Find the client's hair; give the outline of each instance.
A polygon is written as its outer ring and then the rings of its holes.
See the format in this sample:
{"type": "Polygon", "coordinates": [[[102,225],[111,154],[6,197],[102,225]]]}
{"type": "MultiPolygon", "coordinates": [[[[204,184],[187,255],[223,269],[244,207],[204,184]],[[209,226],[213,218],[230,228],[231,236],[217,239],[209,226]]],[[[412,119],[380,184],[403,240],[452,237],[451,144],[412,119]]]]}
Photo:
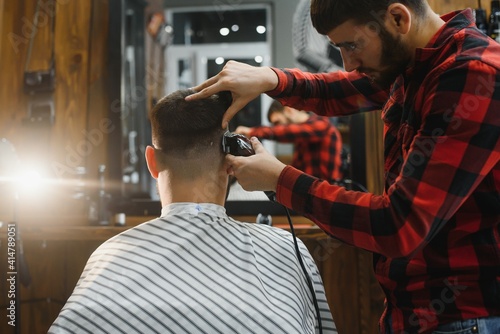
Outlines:
{"type": "MultiPolygon", "coordinates": [[[[232,101],[230,92],[221,92],[204,99],[199,99],[186,102],[185,97],[193,93],[193,90],[179,90],[162,98],[153,108],[150,115],[152,130],[152,139],[153,145],[157,151],[157,162],[161,169],[169,167],[172,163],[178,167],[180,160],[184,161],[191,160],[203,161],[203,164],[192,167],[204,167],[211,162],[219,162],[223,157],[221,146],[222,137],[225,130],[221,128],[222,118],[224,113],[230,105],[232,101]]],[[[190,168],[196,163],[183,164],[186,168],[190,168]]]]}

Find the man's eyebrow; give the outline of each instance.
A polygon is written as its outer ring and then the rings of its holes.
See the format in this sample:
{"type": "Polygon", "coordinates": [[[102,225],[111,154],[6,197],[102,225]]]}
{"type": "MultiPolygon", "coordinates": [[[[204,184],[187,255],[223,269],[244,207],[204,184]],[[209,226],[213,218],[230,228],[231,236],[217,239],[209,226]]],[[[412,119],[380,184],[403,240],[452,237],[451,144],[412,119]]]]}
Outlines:
{"type": "Polygon", "coordinates": [[[342,42],[338,43],[330,42],[331,45],[335,47],[340,48],[348,46],[351,46],[355,44],[355,42],[351,42],[345,41],[347,42],[342,42]]]}

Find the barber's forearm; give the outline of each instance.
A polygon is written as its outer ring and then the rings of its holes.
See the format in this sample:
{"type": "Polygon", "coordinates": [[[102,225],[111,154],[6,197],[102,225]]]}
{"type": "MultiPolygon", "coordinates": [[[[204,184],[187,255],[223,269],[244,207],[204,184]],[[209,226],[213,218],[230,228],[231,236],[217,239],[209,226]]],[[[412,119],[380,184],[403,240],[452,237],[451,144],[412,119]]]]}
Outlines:
{"type": "Polygon", "coordinates": [[[319,115],[328,116],[343,116],[363,112],[381,109],[387,100],[389,92],[388,90],[382,90],[372,85],[369,79],[364,76],[354,72],[345,72],[341,71],[326,73],[311,73],[303,72],[297,69],[286,69],[272,68],[278,78],[278,83],[275,89],[265,92],[270,96],[278,100],[283,104],[297,109],[311,111],[319,115]]]}

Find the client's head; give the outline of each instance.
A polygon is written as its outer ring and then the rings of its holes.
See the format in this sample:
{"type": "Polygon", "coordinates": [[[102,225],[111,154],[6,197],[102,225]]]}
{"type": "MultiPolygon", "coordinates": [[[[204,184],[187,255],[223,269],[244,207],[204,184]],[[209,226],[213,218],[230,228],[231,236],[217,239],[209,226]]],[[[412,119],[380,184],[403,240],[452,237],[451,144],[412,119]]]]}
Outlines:
{"type": "Polygon", "coordinates": [[[220,127],[223,115],[232,102],[230,92],[221,92],[204,99],[186,101],[185,97],[194,92],[190,90],[179,90],[161,99],[153,108],[150,115],[152,130],[152,139],[153,147],[146,148],[146,158],[149,169],[153,177],[158,179],[160,195],[162,197],[162,190],[171,193],[172,189],[165,190],[161,188],[187,185],[184,190],[185,196],[191,195],[205,197],[204,192],[213,192],[214,187],[225,189],[226,184],[219,184],[227,181],[227,176],[221,144],[222,137],[225,130],[220,127]],[[205,189],[213,189],[209,191],[205,189]]]}

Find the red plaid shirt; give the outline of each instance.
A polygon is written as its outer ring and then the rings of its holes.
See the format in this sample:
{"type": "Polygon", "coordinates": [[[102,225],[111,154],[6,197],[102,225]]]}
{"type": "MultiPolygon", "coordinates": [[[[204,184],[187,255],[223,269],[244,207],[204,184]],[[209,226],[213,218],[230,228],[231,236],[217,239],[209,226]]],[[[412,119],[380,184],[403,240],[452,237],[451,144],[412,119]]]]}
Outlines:
{"type": "Polygon", "coordinates": [[[288,166],[283,171],[278,181],[277,192],[278,201],[312,219],[327,233],[347,243],[373,252],[375,274],[386,294],[387,306],[381,321],[381,332],[391,332],[386,323],[392,323],[392,333],[430,333],[438,324],[464,319],[500,314],[500,45],[480,33],[475,27],[471,10],[444,15],[446,24],[433,38],[425,48],[416,50],[416,61],[413,67],[399,77],[389,91],[379,91],[371,85],[368,79],[356,73],[307,74],[294,70],[275,70],[279,77],[279,86],[268,94],[298,109],[313,110],[320,114],[337,115],[340,109],[344,114],[381,109],[384,123],[385,189],[383,195],[356,192],[323,182],[288,166]]]}
{"type": "Polygon", "coordinates": [[[250,131],[249,135],[258,137],[262,139],[269,139],[284,143],[294,143],[294,148],[293,159],[291,165],[307,174],[312,175],[324,180],[331,181],[337,180],[342,177],[340,169],[342,163],[341,158],[342,142],[340,133],[327,117],[323,117],[312,114],[306,122],[283,125],[276,125],[272,127],[253,127],[250,131]]]}

